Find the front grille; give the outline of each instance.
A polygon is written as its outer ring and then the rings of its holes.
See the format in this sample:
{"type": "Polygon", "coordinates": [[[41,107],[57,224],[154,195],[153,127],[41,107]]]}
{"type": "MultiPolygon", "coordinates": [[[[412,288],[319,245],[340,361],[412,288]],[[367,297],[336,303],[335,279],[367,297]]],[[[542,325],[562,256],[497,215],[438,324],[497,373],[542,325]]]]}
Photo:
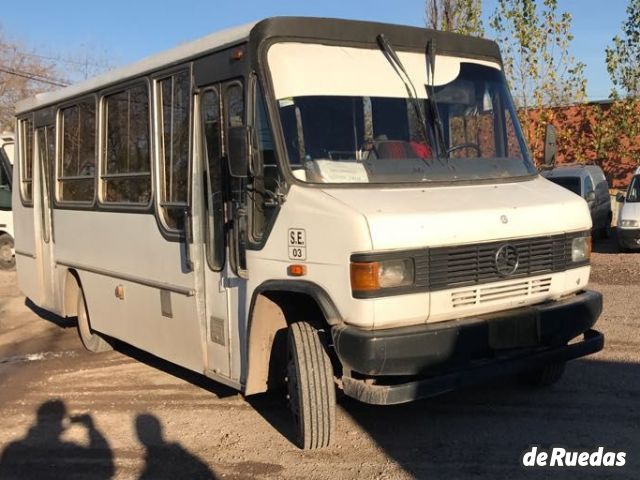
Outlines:
{"type": "Polygon", "coordinates": [[[416,250],[367,253],[356,253],[351,256],[351,262],[369,262],[409,258],[413,258],[415,277],[413,285],[383,289],[371,292],[353,292],[354,298],[367,298],[469,287],[496,282],[522,279],[533,276],[546,275],[588,265],[590,261],[576,262],[571,261],[572,242],[574,238],[589,235],[588,231],[511,240],[494,241],[483,243],[420,249],[416,250]],[[497,265],[496,254],[501,247],[505,247],[504,263],[497,265]],[[518,260],[516,269],[514,259],[516,255],[518,260]]]}
{"type": "Polygon", "coordinates": [[[563,234],[523,239],[427,249],[414,253],[416,280],[416,286],[432,291],[463,287],[564,271],[568,268],[580,266],[571,262],[571,243],[573,238],[584,234],[563,234]],[[496,266],[496,253],[503,245],[510,245],[516,249],[518,257],[518,265],[514,272],[506,275],[500,273],[496,266]]]}

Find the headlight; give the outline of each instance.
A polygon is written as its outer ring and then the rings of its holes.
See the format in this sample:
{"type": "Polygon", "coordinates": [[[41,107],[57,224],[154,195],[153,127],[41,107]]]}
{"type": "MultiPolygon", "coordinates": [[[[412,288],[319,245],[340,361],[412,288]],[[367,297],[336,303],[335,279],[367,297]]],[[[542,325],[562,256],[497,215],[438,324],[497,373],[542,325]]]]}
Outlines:
{"type": "Polygon", "coordinates": [[[623,228],[635,228],[639,225],[637,220],[621,220],[620,223],[620,227],[623,228]]]}
{"type": "Polygon", "coordinates": [[[590,235],[585,237],[577,237],[572,240],[572,246],[571,250],[572,262],[580,262],[589,260],[591,252],[591,239],[590,235]]]}
{"type": "Polygon", "coordinates": [[[412,259],[395,259],[376,262],[351,262],[351,283],[353,292],[370,292],[383,289],[412,285],[414,282],[414,267],[412,259]]]}

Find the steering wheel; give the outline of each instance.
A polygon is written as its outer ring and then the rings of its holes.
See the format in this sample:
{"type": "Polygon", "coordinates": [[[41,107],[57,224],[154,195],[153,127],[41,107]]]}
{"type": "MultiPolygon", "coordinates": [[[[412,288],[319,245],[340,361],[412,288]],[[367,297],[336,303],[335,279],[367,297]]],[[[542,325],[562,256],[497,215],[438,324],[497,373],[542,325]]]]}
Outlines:
{"type": "Polygon", "coordinates": [[[481,156],[481,150],[479,145],[474,143],[463,143],[455,145],[447,150],[447,153],[451,153],[458,150],[466,148],[472,148],[476,150],[478,154],[478,156],[481,156]]]}

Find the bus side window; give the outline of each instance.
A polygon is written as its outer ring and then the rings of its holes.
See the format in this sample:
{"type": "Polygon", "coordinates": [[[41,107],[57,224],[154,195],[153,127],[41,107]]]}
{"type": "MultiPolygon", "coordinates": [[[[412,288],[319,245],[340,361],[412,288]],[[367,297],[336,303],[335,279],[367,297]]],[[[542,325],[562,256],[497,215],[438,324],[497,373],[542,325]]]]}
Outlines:
{"type": "Polygon", "coordinates": [[[8,158],[5,154],[4,150],[0,148],[0,210],[11,210],[11,182],[8,158]]]}
{"type": "MultiPolygon", "coordinates": [[[[58,168],[58,201],[92,203],[94,199],[95,187],[95,176],[96,154],[95,150],[96,126],[96,110],[95,99],[88,100],[61,110],[62,135],[62,148],[58,168]]],[[[45,152],[45,147],[41,150],[45,152]]]]}
{"type": "Polygon", "coordinates": [[[191,84],[191,75],[189,71],[185,70],[159,81],[160,109],[161,118],[159,124],[160,131],[161,189],[160,204],[163,210],[165,222],[170,229],[177,229],[182,219],[184,208],[188,203],[189,187],[190,130],[191,108],[190,100],[191,84]]]}
{"type": "Polygon", "coordinates": [[[123,91],[106,96],[104,101],[105,121],[104,157],[102,178],[104,187],[102,202],[145,205],[149,204],[151,198],[150,125],[148,88],[146,84],[140,84],[123,91]]]}
{"type": "MultiPolygon", "coordinates": [[[[236,220],[232,231],[234,239],[231,245],[234,253],[232,255],[234,271],[239,275],[246,270],[246,244],[247,234],[246,215],[239,215],[239,208],[244,207],[246,199],[246,187],[244,179],[230,178],[230,189],[232,200],[234,210],[232,214],[236,220]]],[[[233,81],[226,85],[224,96],[224,105],[226,120],[226,132],[229,132],[231,128],[245,126],[245,107],[244,88],[242,84],[237,81],[233,81]]],[[[228,143],[226,146],[225,154],[228,150],[228,143]]]]}
{"type": "Polygon", "coordinates": [[[22,195],[24,202],[30,204],[33,200],[33,181],[32,176],[33,166],[34,134],[34,129],[33,120],[29,118],[20,121],[20,130],[21,140],[20,144],[21,152],[21,165],[22,195]]]}
{"type": "Polygon", "coordinates": [[[224,228],[224,208],[223,185],[222,153],[221,142],[221,118],[220,99],[218,93],[215,89],[207,89],[202,93],[200,102],[201,106],[202,146],[204,155],[206,172],[206,207],[207,211],[206,220],[206,254],[209,265],[212,270],[219,271],[223,268],[225,259],[224,228]]]}

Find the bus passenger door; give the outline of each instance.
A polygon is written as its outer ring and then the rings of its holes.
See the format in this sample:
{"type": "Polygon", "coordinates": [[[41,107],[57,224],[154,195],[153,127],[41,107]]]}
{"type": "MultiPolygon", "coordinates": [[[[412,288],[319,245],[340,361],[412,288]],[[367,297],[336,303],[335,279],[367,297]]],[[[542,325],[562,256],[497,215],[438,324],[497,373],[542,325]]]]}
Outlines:
{"type": "Polygon", "coordinates": [[[39,178],[37,190],[33,191],[34,203],[34,218],[36,225],[35,231],[36,235],[36,245],[40,245],[40,254],[37,261],[41,282],[42,302],[41,307],[55,308],[54,301],[55,297],[53,275],[54,269],[53,246],[53,233],[51,203],[51,173],[55,158],[56,144],[55,125],[49,125],[36,127],[35,131],[36,153],[35,167],[39,178]]]}
{"type": "Polygon", "coordinates": [[[207,373],[215,378],[220,376],[236,382],[240,379],[232,374],[231,363],[231,331],[230,324],[229,293],[228,288],[230,279],[225,240],[225,166],[223,162],[223,100],[221,94],[222,86],[217,84],[200,89],[195,103],[200,107],[195,111],[199,114],[199,155],[203,173],[203,210],[204,253],[205,257],[204,266],[205,309],[206,323],[207,373]]]}

